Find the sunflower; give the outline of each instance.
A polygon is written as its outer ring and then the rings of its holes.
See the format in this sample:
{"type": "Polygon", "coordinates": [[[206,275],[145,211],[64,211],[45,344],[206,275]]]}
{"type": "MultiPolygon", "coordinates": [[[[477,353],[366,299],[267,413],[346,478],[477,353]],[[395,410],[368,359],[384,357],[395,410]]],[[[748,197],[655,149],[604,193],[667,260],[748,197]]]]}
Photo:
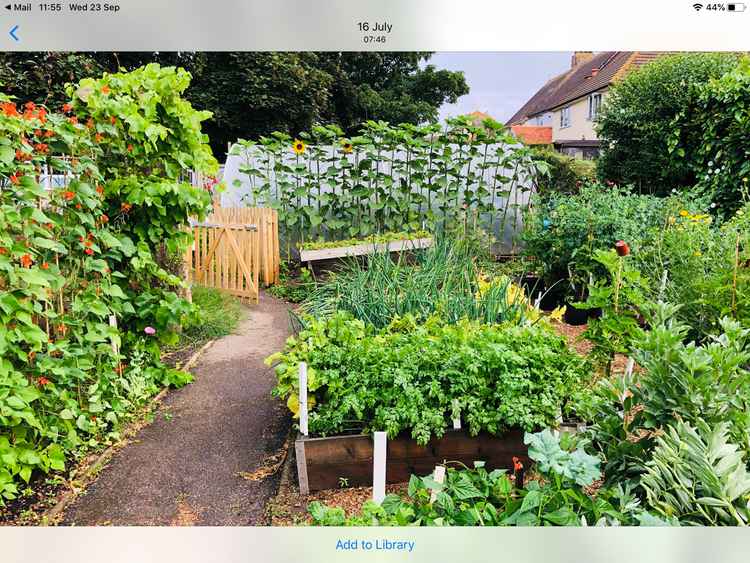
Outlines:
{"type": "Polygon", "coordinates": [[[292,148],[295,154],[299,155],[305,152],[306,147],[303,141],[300,140],[296,138],[292,145],[292,148]]]}
{"type": "Polygon", "coordinates": [[[343,140],[341,144],[343,152],[348,154],[353,152],[353,146],[351,142],[347,140],[343,140]]]}

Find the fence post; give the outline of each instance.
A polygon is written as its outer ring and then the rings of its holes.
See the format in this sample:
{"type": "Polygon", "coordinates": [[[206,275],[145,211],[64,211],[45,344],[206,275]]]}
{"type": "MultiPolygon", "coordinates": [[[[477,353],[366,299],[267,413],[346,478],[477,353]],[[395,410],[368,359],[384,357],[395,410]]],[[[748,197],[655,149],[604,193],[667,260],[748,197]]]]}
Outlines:
{"type": "Polygon", "coordinates": [[[384,500],[385,496],[386,464],[387,452],[387,432],[375,432],[373,437],[374,443],[373,466],[373,501],[379,504],[384,500]]]}
{"type": "Polygon", "coordinates": [[[299,403],[300,429],[300,433],[304,436],[308,436],[308,409],[307,402],[308,404],[307,393],[307,366],[305,362],[299,362],[299,391],[298,395],[299,403]]]}

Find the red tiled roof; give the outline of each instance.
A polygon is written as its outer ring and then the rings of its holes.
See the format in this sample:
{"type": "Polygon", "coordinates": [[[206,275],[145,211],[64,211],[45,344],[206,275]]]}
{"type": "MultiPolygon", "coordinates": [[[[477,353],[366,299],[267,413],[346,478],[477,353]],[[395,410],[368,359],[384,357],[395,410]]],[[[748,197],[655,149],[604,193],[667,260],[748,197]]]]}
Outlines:
{"type": "Polygon", "coordinates": [[[532,116],[548,111],[579,98],[607,87],[615,81],[621,78],[632,69],[647,63],[658,57],[662,53],[654,52],[602,52],[596,54],[590,59],[551,79],[506,123],[512,125],[522,123],[532,116]]]}
{"type": "Polygon", "coordinates": [[[551,144],[552,142],[552,127],[546,126],[527,126],[515,125],[510,127],[512,132],[519,140],[528,145],[551,144]]]}

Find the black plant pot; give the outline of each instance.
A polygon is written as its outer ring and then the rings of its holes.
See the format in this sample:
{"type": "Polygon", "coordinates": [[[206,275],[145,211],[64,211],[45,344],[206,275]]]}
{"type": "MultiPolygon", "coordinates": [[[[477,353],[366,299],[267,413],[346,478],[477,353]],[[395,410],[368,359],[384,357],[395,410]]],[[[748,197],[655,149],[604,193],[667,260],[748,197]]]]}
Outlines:
{"type": "Polygon", "coordinates": [[[590,311],[583,309],[578,309],[574,307],[568,302],[564,316],[565,322],[570,325],[575,326],[585,325],[587,323],[590,316],[590,311]]]}
{"type": "Polygon", "coordinates": [[[556,308],[565,304],[565,293],[560,283],[548,290],[545,289],[540,304],[540,309],[547,312],[554,310],[556,308]]]}

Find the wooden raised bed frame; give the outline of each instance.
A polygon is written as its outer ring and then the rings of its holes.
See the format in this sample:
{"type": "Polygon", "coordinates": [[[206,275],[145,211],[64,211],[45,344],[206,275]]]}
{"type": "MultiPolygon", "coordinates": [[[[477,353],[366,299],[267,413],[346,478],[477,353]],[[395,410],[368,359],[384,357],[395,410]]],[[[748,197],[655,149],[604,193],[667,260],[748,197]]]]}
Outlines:
{"type": "MultiPolygon", "coordinates": [[[[522,430],[512,430],[501,436],[493,436],[481,433],[473,438],[464,430],[449,430],[441,439],[433,439],[425,446],[421,446],[408,436],[401,436],[387,442],[386,483],[399,483],[408,481],[412,474],[423,476],[431,473],[435,466],[446,461],[459,461],[473,468],[473,461],[485,461],[488,469],[502,468],[512,470],[514,457],[519,457],[527,468],[529,460],[522,430]]],[[[344,482],[346,486],[371,486],[373,474],[373,436],[359,434],[321,438],[310,438],[299,435],[295,443],[295,448],[300,494],[308,494],[312,491],[339,488],[344,482]]]]}
{"type": "Polygon", "coordinates": [[[416,239],[405,239],[383,243],[373,243],[364,241],[360,244],[339,247],[310,250],[299,249],[301,262],[311,262],[330,259],[341,258],[349,256],[359,256],[373,253],[386,251],[391,252],[397,252],[427,248],[432,245],[432,238],[420,238],[416,239]]]}

